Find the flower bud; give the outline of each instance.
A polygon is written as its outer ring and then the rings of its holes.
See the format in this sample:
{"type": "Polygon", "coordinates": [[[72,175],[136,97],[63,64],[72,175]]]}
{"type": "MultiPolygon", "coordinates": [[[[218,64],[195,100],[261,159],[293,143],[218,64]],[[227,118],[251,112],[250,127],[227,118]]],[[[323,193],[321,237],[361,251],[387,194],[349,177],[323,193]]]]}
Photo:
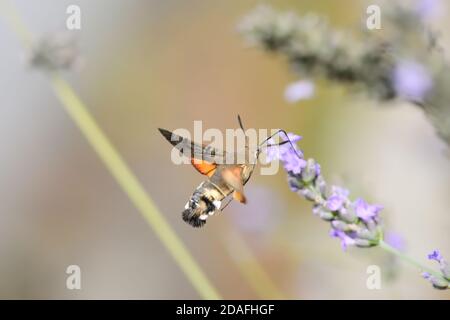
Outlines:
{"type": "Polygon", "coordinates": [[[303,184],[298,177],[289,174],[288,177],[288,182],[290,189],[294,192],[296,192],[300,190],[303,186],[303,184]]]}
{"type": "Polygon", "coordinates": [[[365,239],[357,239],[359,238],[355,239],[355,245],[358,247],[371,247],[376,245],[376,244],[369,240],[365,239]]]}
{"type": "Polygon", "coordinates": [[[448,289],[449,285],[449,282],[446,280],[440,277],[436,277],[425,272],[422,275],[423,277],[429,281],[430,281],[434,288],[441,290],[448,289]]]}
{"type": "Polygon", "coordinates": [[[320,192],[323,198],[324,197],[325,199],[327,192],[327,185],[322,175],[318,175],[315,181],[315,186],[320,192]]]}
{"type": "Polygon", "coordinates": [[[430,280],[433,285],[433,287],[440,290],[444,290],[449,288],[449,284],[446,280],[438,278],[433,278],[430,280]]]}
{"type": "Polygon", "coordinates": [[[445,278],[450,279],[450,266],[443,258],[440,263],[440,269],[445,278]]]}
{"type": "Polygon", "coordinates": [[[306,167],[302,170],[301,175],[302,179],[304,183],[308,183],[314,180],[316,176],[317,169],[317,165],[314,159],[308,159],[306,165],[306,167]]]}
{"type": "Polygon", "coordinates": [[[342,231],[349,231],[350,229],[350,228],[347,223],[344,222],[339,220],[335,220],[331,222],[332,227],[335,229],[342,231]]]}
{"type": "Polygon", "coordinates": [[[357,217],[354,208],[351,206],[344,208],[339,211],[339,217],[344,221],[350,223],[355,222],[355,221],[357,217]]]}
{"type": "Polygon", "coordinates": [[[369,220],[371,221],[366,221],[365,223],[367,227],[368,230],[372,231],[376,231],[377,229],[377,223],[373,220],[369,220]]]}
{"type": "Polygon", "coordinates": [[[318,215],[320,219],[327,221],[330,221],[334,219],[334,214],[323,207],[321,206],[315,206],[313,209],[314,214],[318,215]]]}
{"type": "Polygon", "coordinates": [[[302,188],[304,189],[301,189],[297,192],[299,193],[306,199],[310,201],[314,201],[315,202],[317,198],[317,194],[313,190],[306,188],[302,188]]]}
{"type": "Polygon", "coordinates": [[[376,240],[377,238],[377,233],[373,231],[369,231],[368,229],[362,228],[360,230],[356,231],[356,237],[360,239],[371,240],[376,240]]]}

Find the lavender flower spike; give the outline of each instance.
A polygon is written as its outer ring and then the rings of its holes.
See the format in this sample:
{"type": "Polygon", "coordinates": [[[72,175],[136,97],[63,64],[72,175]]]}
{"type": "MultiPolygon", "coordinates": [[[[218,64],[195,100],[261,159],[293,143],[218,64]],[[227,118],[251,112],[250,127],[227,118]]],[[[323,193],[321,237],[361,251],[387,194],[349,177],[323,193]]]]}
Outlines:
{"type": "MultiPolygon", "coordinates": [[[[369,247],[377,245],[381,239],[380,220],[378,215],[382,207],[378,205],[370,205],[360,198],[353,203],[349,198],[349,191],[343,188],[336,186],[328,187],[320,171],[320,165],[313,159],[304,160],[303,155],[294,143],[294,148],[289,144],[283,144],[283,152],[279,152],[279,158],[283,163],[284,167],[288,174],[288,180],[292,191],[296,192],[303,197],[313,203],[313,212],[322,219],[329,222],[331,227],[330,235],[337,238],[341,241],[341,245],[344,251],[350,246],[365,247],[369,247]]],[[[297,137],[290,133],[288,137],[297,137]]],[[[274,151],[268,150],[269,154],[274,151]]]]}
{"type": "Polygon", "coordinates": [[[427,280],[437,289],[442,289],[442,290],[450,288],[450,266],[442,256],[439,250],[433,250],[428,256],[428,260],[433,260],[439,263],[441,273],[443,277],[438,277],[431,274],[427,272],[422,272],[422,276],[427,280]]]}
{"type": "MultiPolygon", "coordinates": [[[[295,143],[300,140],[300,136],[288,133],[284,140],[289,139],[292,144],[286,143],[281,146],[267,148],[268,158],[273,160],[278,159],[283,162],[284,167],[288,175],[288,182],[291,190],[313,203],[313,213],[323,220],[329,222],[331,227],[330,236],[338,238],[344,251],[350,246],[363,247],[379,246],[383,249],[402,258],[401,253],[395,248],[383,241],[383,235],[379,213],[383,206],[366,203],[362,198],[352,202],[349,198],[349,190],[336,186],[329,187],[321,174],[320,165],[313,159],[305,160],[302,152],[295,143]]],[[[422,272],[422,276],[433,284],[435,289],[448,289],[450,281],[450,266],[443,258],[438,250],[435,250],[428,255],[429,260],[434,260],[439,263],[441,274],[425,267],[421,269],[428,272],[422,272]]],[[[412,263],[416,266],[421,266],[420,263],[412,263]]],[[[406,260],[411,262],[411,258],[406,260]]]]}
{"type": "MultiPolygon", "coordinates": [[[[448,104],[450,93],[448,86],[450,79],[450,67],[437,32],[430,25],[434,13],[445,12],[440,6],[439,1],[443,6],[445,1],[438,0],[390,1],[383,2],[383,35],[367,31],[364,27],[359,34],[364,38],[333,28],[326,17],[309,12],[303,15],[298,15],[291,11],[279,12],[267,6],[259,6],[242,20],[238,28],[248,44],[270,52],[282,55],[288,63],[292,72],[298,76],[314,81],[318,78],[322,78],[358,89],[380,102],[389,101],[398,98],[409,102],[423,111],[442,139],[450,146],[450,111],[448,104]]],[[[284,96],[290,103],[311,97],[314,93],[313,86],[300,82],[288,87],[284,96]]]]}

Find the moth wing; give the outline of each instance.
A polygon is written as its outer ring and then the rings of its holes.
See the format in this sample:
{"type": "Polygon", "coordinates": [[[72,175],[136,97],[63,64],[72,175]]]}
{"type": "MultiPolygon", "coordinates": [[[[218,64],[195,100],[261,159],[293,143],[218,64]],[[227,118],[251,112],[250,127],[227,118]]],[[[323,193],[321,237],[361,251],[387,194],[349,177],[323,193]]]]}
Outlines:
{"type": "Polygon", "coordinates": [[[211,177],[214,173],[217,167],[217,164],[202,160],[199,160],[195,158],[191,158],[191,163],[197,171],[206,176],[211,177]]]}
{"type": "Polygon", "coordinates": [[[160,132],[166,139],[170,143],[184,155],[192,159],[200,160],[201,161],[205,161],[211,164],[215,164],[216,159],[220,158],[224,159],[226,155],[226,152],[208,146],[197,144],[188,139],[175,134],[167,130],[159,128],[160,132]]]}
{"type": "Polygon", "coordinates": [[[242,167],[239,167],[235,166],[233,167],[227,168],[222,171],[222,176],[225,182],[234,189],[233,196],[234,199],[240,202],[245,204],[246,202],[246,198],[244,194],[242,176],[242,167]]]}

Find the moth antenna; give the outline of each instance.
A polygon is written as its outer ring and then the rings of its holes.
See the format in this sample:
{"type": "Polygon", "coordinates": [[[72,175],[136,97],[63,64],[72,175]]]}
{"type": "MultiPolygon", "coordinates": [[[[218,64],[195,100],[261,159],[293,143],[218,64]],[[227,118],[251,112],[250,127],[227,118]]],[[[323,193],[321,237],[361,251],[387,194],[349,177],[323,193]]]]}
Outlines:
{"type": "MultiPolygon", "coordinates": [[[[239,125],[245,136],[245,129],[244,129],[240,115],[238,113],[238,117],[237,115],[238,119],[239,125]]],[[[248,149],[248,140],[246,136],[245,144],[245,148],[248,149]]]]}
{"type": "Polygon", "coordinates": [[[240,128],[245,132],[245,129],[244,129],[240,115],[238,115],[238,120],[240,128]]]}

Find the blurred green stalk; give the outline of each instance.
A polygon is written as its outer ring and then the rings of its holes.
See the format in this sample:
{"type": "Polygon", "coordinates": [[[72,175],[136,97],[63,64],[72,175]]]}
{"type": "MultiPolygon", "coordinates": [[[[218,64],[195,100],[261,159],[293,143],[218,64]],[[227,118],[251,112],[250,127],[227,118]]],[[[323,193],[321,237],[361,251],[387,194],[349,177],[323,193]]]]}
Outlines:
{"type": "MultiPolygon", "coordinates": [[[[136,177],[102,131],[86,107],[76,94],[72,88],[61,76],[58,72],[50,73],[50,79],[56,94],[70,116],[101,159],[109,171],[156,234],[200,296],[204,299],[221,299],[220,295],[207,278],[186,247],[157,208],[136,177]]],[[[11,4],[1,0],[0,7],[4,16],[9,23],[12,30],[17,34],[25,48],[30,48],[32,38],[30,33],[11,4]]]]}
{"type": "Polygon", "coordinates": [[[425,271],[437,278],[442,279],[444,279],[442,275],[432,269],[427,267],[421,263],[412,258],[381,239],[379,242],[379,247],[393,255],[399,258],[403,261],[417,268],[422,271],[425,271]]]}
{"type": "Polygon", "coordinates": [[[270,276],[269,274],[259,262],[243,238],[236,231],[235,233],[231,228],[229,234],[223,242],[239,271],[248,284],[256,293],[260,299],[274,299],[278,300],[287,299],[286,295],[282,291],[276,284],[270,276]]]}

